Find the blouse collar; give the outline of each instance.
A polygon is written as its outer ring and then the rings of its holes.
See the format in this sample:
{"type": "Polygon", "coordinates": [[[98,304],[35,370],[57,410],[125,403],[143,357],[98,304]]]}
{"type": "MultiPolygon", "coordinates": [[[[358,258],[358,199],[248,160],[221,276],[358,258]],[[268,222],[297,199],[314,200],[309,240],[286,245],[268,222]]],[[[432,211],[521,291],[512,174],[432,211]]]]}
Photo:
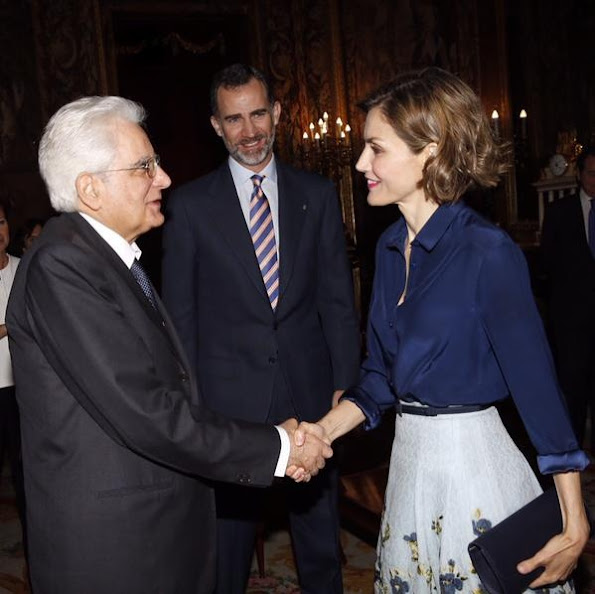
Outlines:
{"type": "MultiPolygon", "coordinates": [[[[432,251],[463,207],[463,202],[460,200],[453,203],[444,203],[434,212],[419,232],[413,241],[411,245],[420,245],[426,251],[432,251]]],[[[406,232],[407,232],[405,220],[403,216],[397,223],[387,239],[387,248],[395,248],[402,252],[403,250],[406,232]]]]}

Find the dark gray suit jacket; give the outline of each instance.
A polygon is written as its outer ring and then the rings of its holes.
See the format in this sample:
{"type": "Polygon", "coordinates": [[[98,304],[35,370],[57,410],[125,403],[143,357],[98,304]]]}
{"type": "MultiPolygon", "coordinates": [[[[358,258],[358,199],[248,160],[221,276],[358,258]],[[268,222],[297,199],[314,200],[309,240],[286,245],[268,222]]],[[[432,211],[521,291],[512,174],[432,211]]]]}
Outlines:
{"type": "Polygon", "coordinates": [[[356,382],[359,365],[359,328],[354,306],[351,271],[346,252],[338,199],[332,183],[321,176],[297,170],[277,161],[280,240],[280,294],[276,312],[272,311],[227,162],[211,173],[176,190],[169,201],[164,231],[163,296],[193,367],[198,370],[201,391],[211,408],[239,419],[263,422],[267,417],[278,372],[283,374],[297,413],[301,420],[317,420],[329,410],[333,390],[346,388],[356,382]]]}
{"type": "Polygon", "coordinates": [[[541,247],[546,276],[551,320],[556,333],[568,331],[578,333],[587,332],[595,320],[595,260],[591,254],[586,235],[580,197],[578,193],[555,201],[546,209],[542,234],[541,247]]]}
{"type": "Polygon", "coordinates": [[[264,487],[271,482],[280,447],[278,434],[274,428],[224,420],[205,410],[176,335],[163,308],[153,309],[123,262],[79,214],[67,214],[49,222],[40,238],[22,261],[10,297],[7,319],[21,417],[29,534],[30,566],[35,594],[194,594],[211,592],[213,580],[214,542],[214,508],[212,490],[196,476],[264,487]]]}

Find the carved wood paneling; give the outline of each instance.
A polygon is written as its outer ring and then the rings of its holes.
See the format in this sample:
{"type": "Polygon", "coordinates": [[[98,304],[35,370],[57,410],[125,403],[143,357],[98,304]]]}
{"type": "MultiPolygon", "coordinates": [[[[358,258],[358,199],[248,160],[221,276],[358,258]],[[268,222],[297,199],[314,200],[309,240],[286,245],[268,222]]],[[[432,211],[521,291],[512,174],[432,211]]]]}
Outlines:
{"type": "Polygon", "coordinates": [[[1,0],[0,5],[0,86],[0,170],[22,170],[34,164],[36,159],[36,149],[35,145],[39,124],[39,106],[36,79],[33,32],[31,24],[31,12],[28,3],[21,1],[1,0]]]}
{"type": "Polygon", "coordinates": [[[25,0],[0,0],[0,198],[12,207],[11,231],[15,232],[27,216],[45,216],[50,210],[43,185],[37,171],[37,143],[41,127],[40,107],[35,58],[35,46],[30,3],[25,0]]]}
{"type": "Polygon", "coordinates": [[[33,25],[35,33],[38,68],[38,79],[43,119],[48,119],[59,107],[82,95],[105,94],[108,90],[98,0],[32,0],[33,18],[33,25]]]}

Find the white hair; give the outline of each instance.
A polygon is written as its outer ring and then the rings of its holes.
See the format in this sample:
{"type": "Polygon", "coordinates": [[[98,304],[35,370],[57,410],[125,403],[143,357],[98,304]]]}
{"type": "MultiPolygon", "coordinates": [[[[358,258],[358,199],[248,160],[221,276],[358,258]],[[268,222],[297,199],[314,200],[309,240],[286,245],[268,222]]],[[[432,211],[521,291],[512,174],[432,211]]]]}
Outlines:
{"type": "Polygon", "coordinates": [[[84,172],[92,173],[108,169],[116,156],[116,140],[111,122],[116,119],[120,119],[141,125],[145,118],[145,109],[139,104],[118,96],[91,96],[79,99],[65,105],[54,114],[46,126],[40,142],[38,159],[41,175],[46,184],[52,207],[59,212],[70,212],[78,210],[78,201],[75,183],[78,176],[84,172]]]}

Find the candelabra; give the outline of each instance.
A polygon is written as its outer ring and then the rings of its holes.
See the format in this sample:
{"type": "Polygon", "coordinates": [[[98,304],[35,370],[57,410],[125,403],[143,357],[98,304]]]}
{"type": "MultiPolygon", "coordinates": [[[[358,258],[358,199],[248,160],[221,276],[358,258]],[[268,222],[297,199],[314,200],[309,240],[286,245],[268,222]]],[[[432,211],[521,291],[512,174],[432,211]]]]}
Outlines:
{"type": "Polygon", "coordinates": [[[355,245],[355,219],[353,203],[352,166],[351,128],[348,123],[344,124],[341,117],[337,117],[335,122],[334,133],[330,131],[329,114],[325,111],[322,117],[318,121],[318,128],[312,121],[309,125],[309,131],[303,132],[301,147],[301,157],[302,165],[305,169],[317,172],[327,177],[335,182],[340,196],[343,218],[349,243],[355,245]]]}
{"type": "Polygon", "coordinates": [[[302,164],[306,169],[318,172],[338,182],[345,173],[347,167],[351,173],[352,152],[350,135],[351,129],[348,123],[344,125],[341,117],[337,117],[335,124],[335,134],[329,130],[329,114],[325,111],[323,115],[318,121],[318,130],[312,121],[309,125],[309,132],[305,131],[302,137],[301,152],[302,164]]]}
{"type": "Polygon", "coordinates": [[[348,123],[344,124],[341,117],[336,117],[334,132],[329,129],[329,114],[325,111],[322,117],[318,121],[318,127],[312,121],[309,125],[309,130],[303,133],[301,145],[301,161],[304,169],[317,172],[332,180],[337,186],[340,202],[348,252],[352,265],[356,298],[358,305],[361,297],[359,263],[357,252],[356,228],[354,207],[352,169],[353,153],[351,143],[351,128],[348,123]]]}

